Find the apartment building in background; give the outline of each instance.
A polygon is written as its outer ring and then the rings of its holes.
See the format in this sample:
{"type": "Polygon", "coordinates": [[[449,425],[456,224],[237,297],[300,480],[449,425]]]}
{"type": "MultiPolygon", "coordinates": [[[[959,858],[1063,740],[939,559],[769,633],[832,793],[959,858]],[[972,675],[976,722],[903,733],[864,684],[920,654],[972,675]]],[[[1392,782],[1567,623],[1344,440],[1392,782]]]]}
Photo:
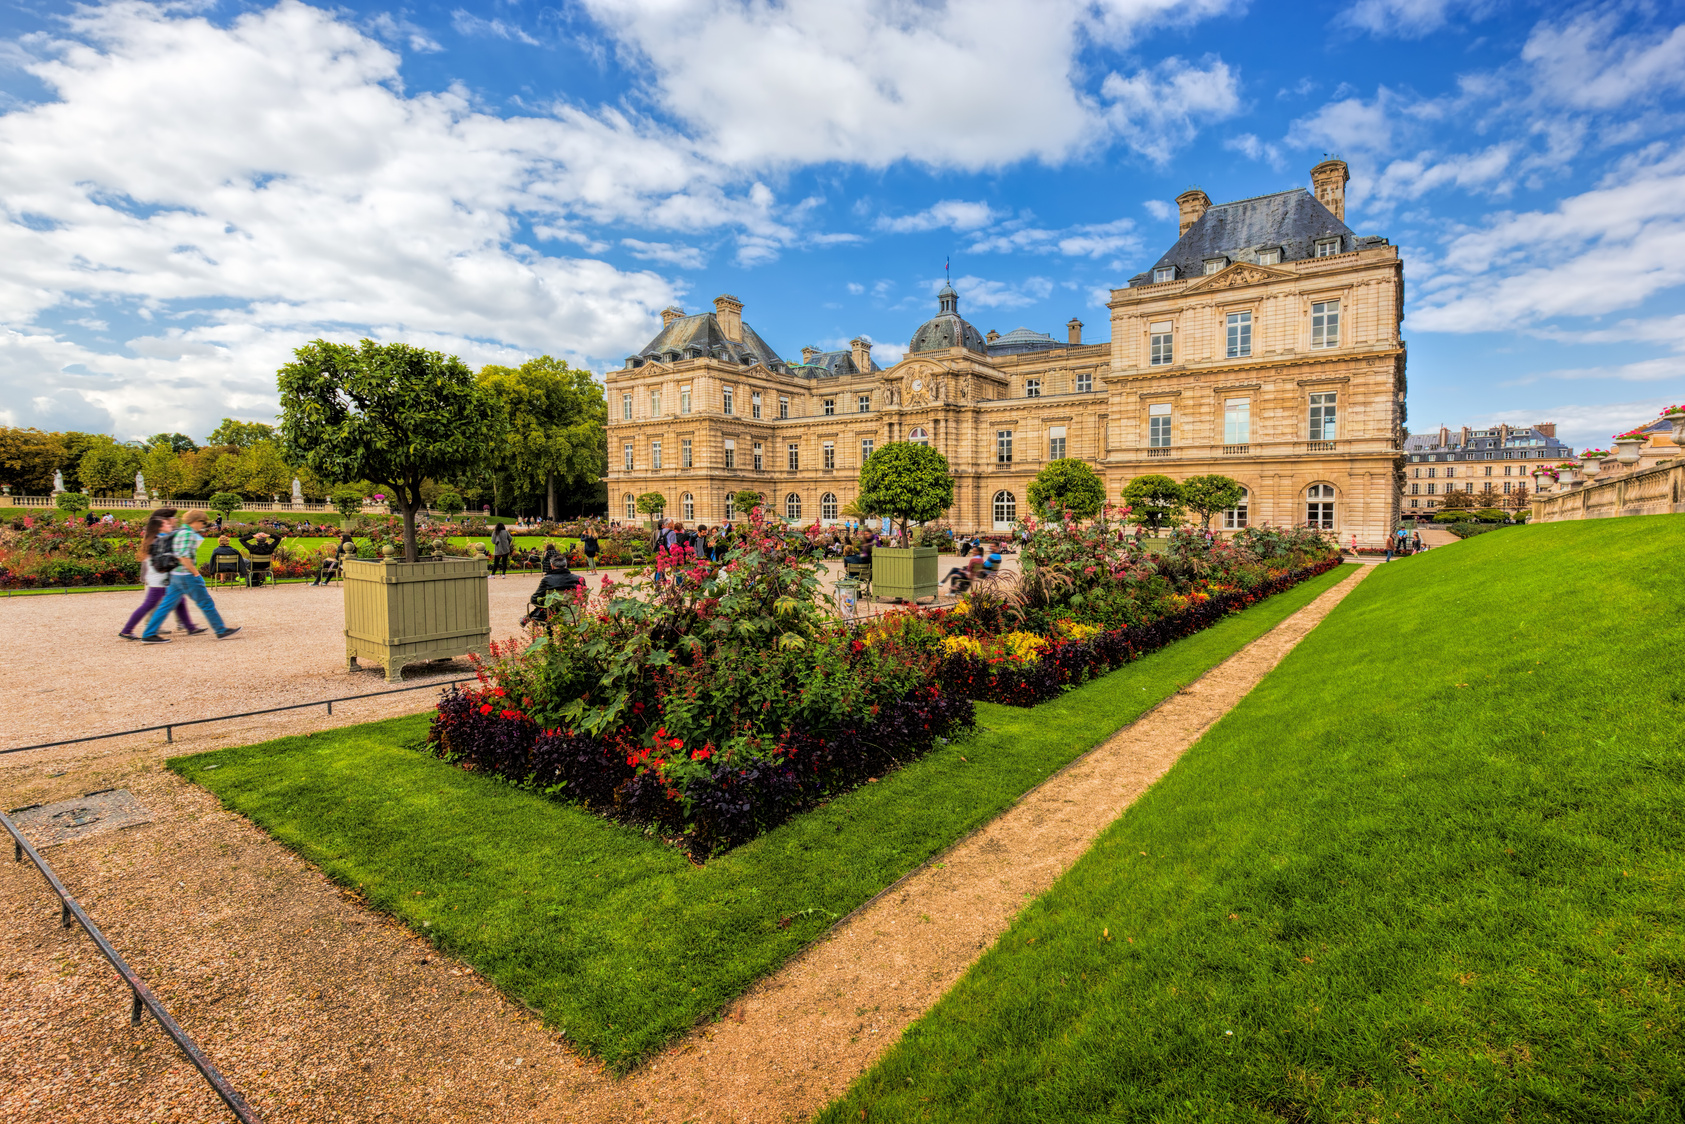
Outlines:
{"type": "Polygon", "coordinates": [[[1475,495],[1481,506],[1518,510],[1528,505],[1535,483],[1532,473],[1537,469],[1553,469],[1559,464],[1575,458],[1574,450],[1556,437],[1555,423],[1539,423],[1529,427],[1500,426],[1484,429],[1442,427],[1435,432],[1411,435],[1405,439],[1405,480],[1400,502],[1400,518],[1430,517],[1454,491],[1475,495]]]}

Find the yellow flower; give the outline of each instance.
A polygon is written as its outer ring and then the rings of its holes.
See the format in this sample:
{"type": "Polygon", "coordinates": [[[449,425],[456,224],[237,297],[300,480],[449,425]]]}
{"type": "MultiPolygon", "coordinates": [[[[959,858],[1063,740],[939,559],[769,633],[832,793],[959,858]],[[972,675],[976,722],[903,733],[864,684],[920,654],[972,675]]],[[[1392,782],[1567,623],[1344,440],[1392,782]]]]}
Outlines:
{"type": "Polygon", "coordinates": [[[983,655],[982,645],[973,637],[965,635],[956,635],[943,638],[942,642],[945,652],[950,655],[963,654],[979,657],[983,655]]]}

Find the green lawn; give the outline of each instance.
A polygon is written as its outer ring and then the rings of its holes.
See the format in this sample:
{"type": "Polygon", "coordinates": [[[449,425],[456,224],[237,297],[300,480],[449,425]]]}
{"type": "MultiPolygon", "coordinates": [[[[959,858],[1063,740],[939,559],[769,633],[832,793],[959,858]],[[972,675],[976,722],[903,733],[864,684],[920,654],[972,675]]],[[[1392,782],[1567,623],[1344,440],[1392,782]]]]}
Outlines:
{"type": "Polygon", "coordinates": [[[1352,573],[1342,566],[1034,710],[979,705],[979,733],[827,804],[700,868],[638,831],[450,766],[408,747],[426,733],[423,715],[175,759],[169,764],[344,883],[361,888],[373,906],[399,917],[536,1009],[585,1050],[623,1069],[722,1007],[845,914],[965,833],[992,818],[1034,785],[1352,573]]]}
{"type": "Polygon", "coordinates": [[[1380,568],[1099,840],[821,1121],[1680,1121],[1685,1104],[1685,584],[1685,516],[1664,516],[1519,527],[1380,568]]]}

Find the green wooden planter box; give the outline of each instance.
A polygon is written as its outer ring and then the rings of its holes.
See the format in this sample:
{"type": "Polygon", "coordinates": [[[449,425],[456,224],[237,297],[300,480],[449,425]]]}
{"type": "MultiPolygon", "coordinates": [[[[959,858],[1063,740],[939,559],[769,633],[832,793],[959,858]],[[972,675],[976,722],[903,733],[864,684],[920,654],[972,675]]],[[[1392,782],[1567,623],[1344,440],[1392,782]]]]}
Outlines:
{"type": "Polygon", "coordinates": [[[938,575],[938,547],[899,547],[895,548],[875,547],[872,553],[872,590],[876,598],[897,598],[908,601],[916,601],[925,597],[936,597],[939,589],[938,575]]]}
{"type": "Polygon", "coordinates": [[[355,670],[360,658],[384,667],[388,682],[400,681],[405,664],[460,656],[472,652],[489,655],[490,621],[486,562],[479,558],[446,558],[409,563],[349,559],[344,565],[344,630],[348,668],[355,670]]]}

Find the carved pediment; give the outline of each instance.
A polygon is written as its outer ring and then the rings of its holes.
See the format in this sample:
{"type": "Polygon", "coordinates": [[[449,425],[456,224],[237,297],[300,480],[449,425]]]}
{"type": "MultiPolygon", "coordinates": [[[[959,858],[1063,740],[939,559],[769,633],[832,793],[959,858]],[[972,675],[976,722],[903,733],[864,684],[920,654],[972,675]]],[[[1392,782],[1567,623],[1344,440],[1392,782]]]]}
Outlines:
{"type": "Polygon", "coordinates": [[[1185,289],[1184,294],[1224,289],[1283,280],[1293,279],[1294,274],[1250,263],[1235,263],[1185,289]]]}

